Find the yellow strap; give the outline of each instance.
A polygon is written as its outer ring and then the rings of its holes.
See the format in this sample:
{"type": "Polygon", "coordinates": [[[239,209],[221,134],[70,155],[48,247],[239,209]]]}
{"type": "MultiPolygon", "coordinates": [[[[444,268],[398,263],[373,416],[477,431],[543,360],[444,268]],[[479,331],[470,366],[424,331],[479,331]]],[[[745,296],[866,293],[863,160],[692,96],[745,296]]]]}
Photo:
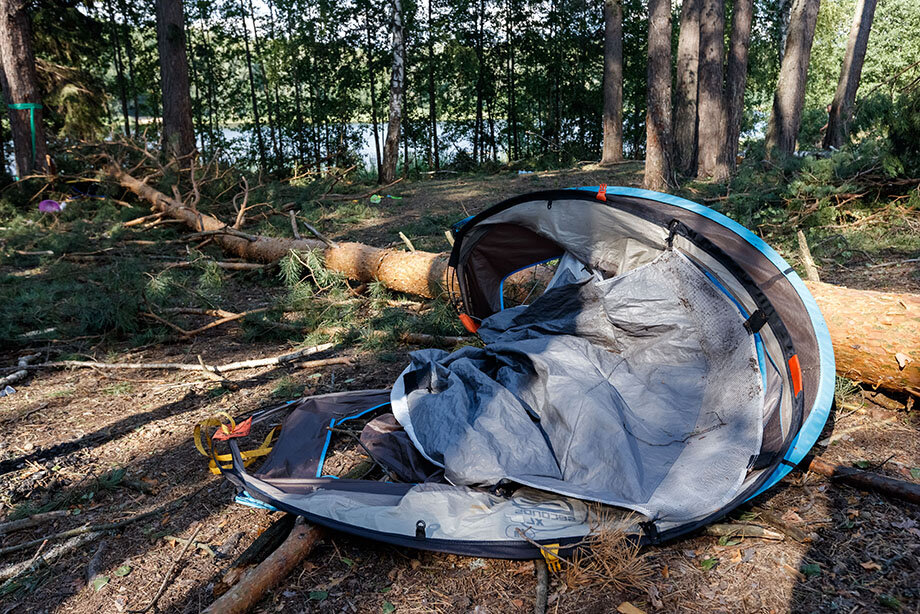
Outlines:
{"type": "MultiPolygon", "coordinates": [[[[209,418],[196,425],[194,431],[194,444],[198,451],[203,455],[209,458],[209,470],[216,475],[222,473],[216,462],[221,463],[220,467],[224,469],[232,469],[232,454],[213,454],[213,438],[208,438],[208,449],[206,450],[202,441],[202,429],[217,426],[225,433],[229,434],[236,428],[236,424],[232,417],[226,412],[221,412],[215,417],[209,418]],[[220,419],[226,417],[226,421],[220,419]]],[[[274,427],[268,434],[260,446],[255,449],[241,452],[241,456],[244,462],[244,466],[249,466],[255,459],[269,454],[272,448],[271,444],[280,427],[274,427]]]]}
{"type": "Polygon", "coordinates": [[[540,545],[540,549],[549,570],[555,573],[561,570],[560,560],[558,556],[559,548],[560,547],[558,543],[552,544],[544,544],[540,545]]]}

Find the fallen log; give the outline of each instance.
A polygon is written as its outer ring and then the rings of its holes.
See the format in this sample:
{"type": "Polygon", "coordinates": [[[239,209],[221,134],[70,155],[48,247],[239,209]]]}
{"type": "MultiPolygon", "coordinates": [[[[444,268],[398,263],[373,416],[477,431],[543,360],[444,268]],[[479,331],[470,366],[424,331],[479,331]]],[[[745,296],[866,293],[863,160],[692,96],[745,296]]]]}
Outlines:
{"type": "Polygon", "coordinates": [[[250,610],[272,588],[284,579],[309,553],[322,535],[321,530],[306,523],[302,518],[298,518],[286,540],[259,565],[243,576],[238,583],[204,610],[204,614],[241,614],[250,610]]]}
{"type": "Polygon", "coordinates": [[[838,375],[876,387],[906,392],[920,397],[920,296],[912,294],[857,290],[820,282],[804,282],[816,300],[826,321],[832,338],[838,375]]]}
{"type": "Polygon", "coordinates": [[[872,472],[864,471],[855,468],[832,464],[815,457],[806,457],[803,465],[808,470],[830,478],[861,490],[872,491],[894,498],[920,505],[920,484],[916,484],[883,476],[872,472]]]}
{"type": "MultiPolygon", "coordinates": [[[[874,386],[920,396],[920,295],[857,290],[810,280],[807,285],[827,321],[834,347],[838,374],[874,386]]],[[[390,248],[384,249],[357,243],[336,243],[330,246],[318,240],[254,236],[237,231],[230,234],[230,227],[216,218],[187,207],[126,173],[116,165],[110,163],[105,170],[115,181],[152,205],[154,210],[183,221],[196,231],[213,233],[214,239],[225,250],[244,259],[262,262],[273,262],[287,255],[290,250],[322,250],[327,268],[360,282],[382,281],[391,290],[432,298],[440,297],[449,289],[457,292],[454,280],[448,278],[447,255],[421,251],[403,251],[390,248]]],[[[529,280],[530,273],[523,271],[509,279],[510,285],[529,280]]]]}
{"type": "Polygon", "coordinates": [[[220,581],[215,584],[214,591],[215,596],[219,596],[227,592],[231,587],[235,585],[246,572],[263,561],[284,542],[293,529],[296,517],[291,514],[286,514],[277,520],[258,536],[254,542],[237,558],[223,574],[220,581]]]}

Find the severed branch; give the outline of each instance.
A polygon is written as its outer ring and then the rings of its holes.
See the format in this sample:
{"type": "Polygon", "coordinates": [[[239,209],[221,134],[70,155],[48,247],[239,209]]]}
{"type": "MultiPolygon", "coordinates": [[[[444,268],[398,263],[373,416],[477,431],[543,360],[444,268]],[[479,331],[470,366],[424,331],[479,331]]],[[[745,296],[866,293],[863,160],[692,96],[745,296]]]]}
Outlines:
{"type": "Polygon", "coordinates": [[[222,373],[235,370],[256,368],[284,364],[296,361],[301,358],[328,350],[334,347],[335,343],[325,343],[300,350],[267,358],[239,361],[210,367],[199,364],[179,363],[107,363],[92,361],[83,361],[71,360],[47,362],[36,365],[28,365],[26,369],[63,368],[127,369],[136,370],[148,369],[153,370],[161,369],[172,370],[193,371],[197,372],[215,370],[222,373]]]}
{"type": "MultiPolygon", "coordinates": [[[[237,215],[234,223],[232,227],[235,229],[240,229],[245,221],[245,213],[247,209],[247,205],[249,196],[249,187],[247,179],[243,175],[242,180],[244,187],[242,205],[237,210],[237,215]]],[[[233,204],[236,208],[236,200],[240,194],[238,194],[233,197],[233,204]]]]}
{"type": "Polygon", "coordinates": [[[306,523],[303,518],[297,518],[293,529],[285,541],[260,564],[245,575],[235,586],[204,610],[204,614],[241,614],[249,611],[271,589],[287,576],[309,553],[322,536],[321,530],[306,523]]]}
{"type": "Polygon", "coordinates": [[[20,530],[34,527],[70,514],[69,510],[56,510],[56,511],[34,514],[25,518],[0,524],[0,535],[3,535],[20,530]]]}
{"type": "Polygon", "coordinates": [[[25,378],[28,374],[28,372],[25,368],[34,360],[39,357],[39,354],[32,354],[20,358],[17,363],[19,369],[13,373],[0,379],[0,390],[11,384],[15,383],[25,378]]]}
{"type": "Polygon", "coordinates": [[[816,457],[806,457],[801,465],[808,470],[841,482],[858,489],[872,491],[893,498],[920,505],[920,485],[901,480],[890,478],[874,473],[840,465],[831,464],[816,457]]]}
{"type": "Polygon", "coordinates": [[[797,230],[797,239],[800,258],[803,264],[805,271],[806,279],[815,282],[820,282],[820,277],[805,236],[802,230],[797,230]]]}

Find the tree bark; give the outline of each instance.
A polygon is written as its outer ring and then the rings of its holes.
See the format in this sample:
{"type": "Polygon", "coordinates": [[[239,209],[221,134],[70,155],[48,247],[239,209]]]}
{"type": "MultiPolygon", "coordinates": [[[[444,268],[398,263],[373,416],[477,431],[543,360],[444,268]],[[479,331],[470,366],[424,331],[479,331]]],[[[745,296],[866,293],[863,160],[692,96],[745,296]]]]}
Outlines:
{"type": "Polygon", "coordinates": [[[726,117],[723,93],[724,5],[724,0],[701,0],[699,86],[698,109],[699,122],[698,127],[698,162],[697,177],[701,179],[712,179],[720,182],[728,179],[728,171],[725,154],[726,134],[726,117]]]}
{"type": "Polygon", "coordinates": [[[164,149],[176,157],[187,156],[195,151],[195,136],[193,127],[188,68],[182,0],[155,0],[156,23],[163,105],[163,137],[164,149]]]}
{"type": "Polygon", "coordinates": [[[836,92],[829,113],[829,118],[822,146],[826,149],[842,147],[849,137],[849,124],[859,84],[877,0],[858,0],[848,39],[847,47],[836,92]]]}
{"type": "Polygon", "coordinates": [[[671,156],[671,36],[670,3],[666,0],[649,0],[649,27],[647,79],[648,83],[646,130],[646,155],[644,185],[646,189],[663,191],[672,183],[671,156]]]}
{"type": "Polygon", "coordinates": [[[727,128],[726,160],[729,172],[736,167],[743,113],[744,97],[747,78],[748,57],[753,19],[753,0],[735,0],[733,11],[726,86],[727,128]]]}
{"type": "Polygon", "coordinates": [[[405,81],[405,46],[402,9],[401,0],[390,0],[391,6],[391,39],[393,56],[391,76],[388,125],[383,157],[383,171],[379,179],[382,184],[392,183],[396,178],[396,170],[399,151],[400,127],[402,119],[405,81]]]}
{"type": "Polygon", "coordinates": [[[699,82],[700,18],[700,8],[701,0],[684,0],[681,10],[677,57],[677,83],[674,110],[674,128],[675,162],[676,170],[688,177],[696,173],[698,115],[697,110],[699,82]]]}
{"type": "MultiPolygon", "coordinates": [[[[857,290],[818,282],[805,282],[826,320],[833,344],[838,375],[880,387],[920,396],[920,295],[857,290]]],[[[215,234],[215,242],[228,252],[245,259],[263,262],[273,262],[287,255],[290,250],[323,250],[326,267],[361,282],[381,281],[390,289],[430,298],[442,297],[447,291],[458,292],[455,279],[448,276],[447,254],[437,254],[421,251],[407,252],[394,249],[383,249],[356,243],[338,243],[330,247],[319,240],[294,239],[243,235],[238,234],[215,234]]],[[[193,210],[129,175],[116,165],[110,163],[104,171],[121,185],[152,205],[154,209],[183,222],[195,231],[219,231],[227,229],[227,225],[215,218],[193,210]]],[[[530,269],[509,278],[509,286],[519,283],[526,285],[532,278],[530,269]]]]}
{"type": "Polygon", "coordinates": [[[622,21],[623,17],[621,0],[605,0],[604,7],[605,36],[604,41],[603,102],[603,140],[601,164],[610,164],[623,161],[623,124],[622,120],[623,106],[623,34],[622,21]]]}
{"type": "Polygon", "coordinates": [[[17,168],[20,179],[36,172],[45,173],[49,171],[49,158],[43,122],[43,110],[41,106],[41,96],[36,71],[36,62],[32,44],[31,22],[26,6],[26,0],[0,0],[0,60],[2,64],[2,87],[8,107],[17,168]],[[9,108],[10,105],[38,105],[32,108],[9,108]]]}
{"type": "Polygon", "coordinates": [[[794,152],[804,103],[807,74],[820,0],[795,0],[791,13],[782,62],[773,101],[771,117],[768,124],[765,143],[767,156],[771,157],[777,152],[788,156],[794,152]]]}

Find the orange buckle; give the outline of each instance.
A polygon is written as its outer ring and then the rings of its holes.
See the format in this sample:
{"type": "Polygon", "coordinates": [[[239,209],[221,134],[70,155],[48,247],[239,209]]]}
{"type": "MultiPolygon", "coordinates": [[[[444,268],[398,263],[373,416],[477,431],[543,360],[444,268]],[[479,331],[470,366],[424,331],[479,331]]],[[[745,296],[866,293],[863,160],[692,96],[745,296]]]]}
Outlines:
{"type": "Polygon", "coordinates": [[[470,332],[475,334],[478,330],[479,326],[470,316],[464,313],[459,314],[459,318],[464,327],[470,332]]]}
{"type": "Polygon", "coordinates": [[[601,201],[606,201],[606,194],[607,184],[601,184],[597,193],[596,198],[601,201]]]}

